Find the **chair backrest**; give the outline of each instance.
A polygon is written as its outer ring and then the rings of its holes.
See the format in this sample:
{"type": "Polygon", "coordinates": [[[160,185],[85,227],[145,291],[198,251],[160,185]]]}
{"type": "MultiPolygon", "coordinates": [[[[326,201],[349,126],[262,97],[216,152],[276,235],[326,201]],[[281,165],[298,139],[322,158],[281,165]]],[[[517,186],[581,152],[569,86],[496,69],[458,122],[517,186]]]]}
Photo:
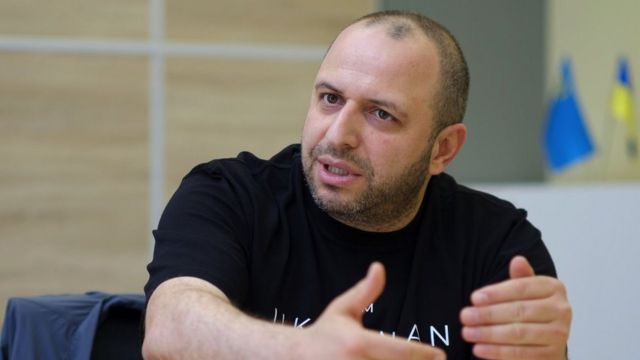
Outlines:
{"type": "Polygon", "coordinates": [[[141,325],[144,306],[144,296],[140,294],[110,294],[99,292],[92,292],[79,295],[52,295],[32,297],[19,297],[11,298],[8,303],[0,343],[0,360],[62,359],[77,360],[102,359],[141,359],[141,325]]]}
{"type": "Polygon", "coordinates": [[[142,345],[141,326],[142,316],[141,312],[137,309],[121,306],[117,306],[109,309],[107,314],[99,325],[94,336],[91,357],[92,360],[110,360],[114,359],[125,360],[142,360],[141,349],[142,345]]]}

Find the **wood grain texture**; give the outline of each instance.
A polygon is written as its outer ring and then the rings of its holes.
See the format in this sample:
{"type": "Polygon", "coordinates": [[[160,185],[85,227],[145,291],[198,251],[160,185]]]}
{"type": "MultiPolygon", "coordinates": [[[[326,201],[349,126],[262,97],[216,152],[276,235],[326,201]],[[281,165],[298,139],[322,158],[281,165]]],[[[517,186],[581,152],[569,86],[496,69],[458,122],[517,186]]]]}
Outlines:
{"type": "Polygon", "coordinates": [[[214,158],[236,156],[240,151],[247,150],[263,157],[270,157],[286,145],[299,141],[315,76],[319,62],[248,61],[218,60],[173,59],[168,62],[167,84],[167,195],[172,194],[180,180],[194,165],[214,158]]]}
{"type": "MultiPolygon", "coordinates": [[[[145,266],[149,260],[148,205],[148,124],[147,58],[130,56],[34,54],[0,51],[0,186],[0,305],[9,297],[98,290],[114,292],[141,292],[147,277],[145,266]]],[[[172,193],[185,173],[197,163],[220,157],[233,156],[245,149],[267,158],[290,143],[299,141],[318,61],[272,61],[171,58],[166,61],[166,196],[172,193]]],[[[343,26],[372,9],[374,1],[357,0],[352,2],[236,1],[166,1],[166,32],[168,41],[234,42],[294,46],[327,46],[343,26]]],[[[95,38],[142,40],[148,38],[148,0],[102,2],[69,0],[53,2],[7,0],[0,3],[0,36],[50,36],[64,39],[95,38]]],[[[0,322],[5,308],[0,307],[0,322]]]]}
{"type": "Polygon", "coordinates": [[[344,26],[375,8],[375,0],[366,0],[341,1],[337,0],[315,1],[273,0],[264,1],[248,0],[226,1],[191,0],[168,0],[167,5],[167,37],[173,40],[229,42],[268,43],[327,46],[344,26]]]}
{"type": "Polygon", "coordinates": [[[82,38],[106,37],[111,38],[145,38],[148,33],[148,1],[142,0],[114,0],[110,1],[82,0],[40,1],[36,0],[2,0],[0,4],[0,35],[59,36],[82,38]]]}
{"type": "Polygon", "coordinates": [[[146,59],[142,58],[16,54],[0,53],[0,164],[0,256],[0,302],[4,303],[9,296],[53,293],[82,292],[91,290],[140,292],[146,279],[144,268],[148,258],[147,161],[146,59]]]}

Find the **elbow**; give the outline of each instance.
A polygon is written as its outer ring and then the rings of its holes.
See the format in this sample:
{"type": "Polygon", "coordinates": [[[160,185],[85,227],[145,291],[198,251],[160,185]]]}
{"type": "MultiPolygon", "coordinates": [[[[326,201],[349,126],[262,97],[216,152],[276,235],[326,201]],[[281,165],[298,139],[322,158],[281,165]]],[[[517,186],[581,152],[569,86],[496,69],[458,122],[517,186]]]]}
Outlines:
{"type": "Polygon", "coordinates": [[[146,360],[153,360],[176,359],[170,345],[172,341],[158,331],[147,327],[142,346],[142,357],[146,360]]]}
{"type": "Polygon", "coordinates": [[[143,359],[148,360],[154,360],[167,359],[167,354],[162,352],[158,346],[157,341],[153,339],[147,334],[144,339],[142,346],[142,355],[143,359]]]}

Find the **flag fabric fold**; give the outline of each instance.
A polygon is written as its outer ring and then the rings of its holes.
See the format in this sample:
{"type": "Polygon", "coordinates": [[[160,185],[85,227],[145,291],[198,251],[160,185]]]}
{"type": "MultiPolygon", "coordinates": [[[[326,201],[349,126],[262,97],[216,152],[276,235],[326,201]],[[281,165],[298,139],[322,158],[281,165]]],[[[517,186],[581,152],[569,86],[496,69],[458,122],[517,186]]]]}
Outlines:
{"type": "Polygon", "coordinates": [[[584,159],[594,152],[594,146],[584,121],[575,90],[570,61],[564,60],[561,66],[561,85],[559,91],[552,100],[549,109],[543,139],[544,147],[548,163],[551,169],[555,171],[560,171],[579,161],[584,159]]]}
{"type": "Polygon", "coordinates": [[[624,58],[620,58],[618,66],[618,73],[613,86],[610,103],[610,108],[611,116],[620,122],[625,126],[627,134],[627,154],[632,157],[636,157],[638,152],[637,145],[637,132],[632,95],[632,88],[627,60],[624,58]]]}

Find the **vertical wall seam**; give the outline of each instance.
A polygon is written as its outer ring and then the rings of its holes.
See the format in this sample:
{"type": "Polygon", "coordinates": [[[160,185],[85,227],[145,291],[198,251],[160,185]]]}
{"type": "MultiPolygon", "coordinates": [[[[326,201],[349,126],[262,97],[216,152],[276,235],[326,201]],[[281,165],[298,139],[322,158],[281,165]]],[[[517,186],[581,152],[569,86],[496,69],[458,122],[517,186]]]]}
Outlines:
{"type": "Polygon", "coordinates": [[[149,102],[148,106],[149,152],[149,242],[150,255],[153,253],[154,242],[151,232],[157,225],[164,206],[165,144],[165,85],[164,81],[165,73],[165,61],[163,49],[164,35],[164,0],[149,0],[149,37],[150,45],[148,79],[148,96],[149,102]]]}

